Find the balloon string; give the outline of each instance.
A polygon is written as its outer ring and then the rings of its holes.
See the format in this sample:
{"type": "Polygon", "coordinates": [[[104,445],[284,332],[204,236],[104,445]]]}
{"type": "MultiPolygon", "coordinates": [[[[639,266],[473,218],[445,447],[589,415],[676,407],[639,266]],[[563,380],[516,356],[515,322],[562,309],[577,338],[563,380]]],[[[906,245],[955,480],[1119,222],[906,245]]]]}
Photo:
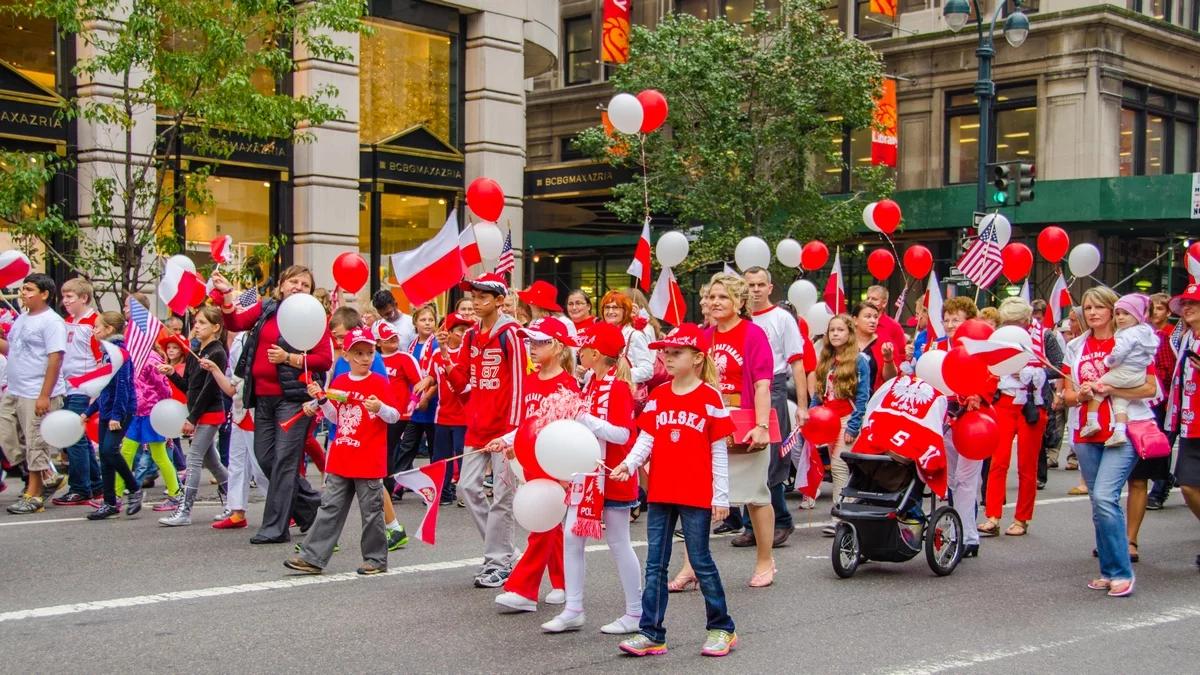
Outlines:
{"type": "Polygon", "coordinates": [[[644,220],[648,222],[651,216],[648,198],[648,170],[646,158],[645,142],[646,134],[639,134],[639,142],[641,158],[641,164],[643,175],[644,218],[644,220]]]}

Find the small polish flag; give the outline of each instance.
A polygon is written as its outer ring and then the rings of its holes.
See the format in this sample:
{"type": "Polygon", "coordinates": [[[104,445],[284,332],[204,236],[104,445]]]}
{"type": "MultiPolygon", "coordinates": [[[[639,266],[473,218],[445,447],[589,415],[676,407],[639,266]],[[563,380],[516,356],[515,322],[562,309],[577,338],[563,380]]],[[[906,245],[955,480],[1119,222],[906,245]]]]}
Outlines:
{"type": "Polygon", "coordinates": [[[847,301],[843,283],[840,261],[840,249],[838,249],[825,287],[823,300],[830,307],[834,314],[844,314],[847,310],[847,301]]]}
{"type": "Polygon", "coordinates": [[[233,247],[233,239],[231,235],[225,235],[214,239],[210,243],[210,250],[212,259],[219,265],[230,263],[233,247]]]}
{"type": "Polygon", "coordinates": [[[646,217],[640,237],[636,245],[634,257],[627,271],[629,275],[639,278],[639,285],[643,292],[649,292],[651,288],[651,254],[650,231],[650,219],[646,217]]]}
{"type": "Polygon", "coordinates": [[[464,267],[469,268],[482,263],[482,259],[472,224],[467,226],[458,236],[459,242],[458,244],[464,267]]]}
{"type": "Polygon", "coordinates": [[[122,348],[110,342],[100,341],[101,345],[105,351],[107,358],[97,368],[68,379],[70,385],[81,390],[91,398],[94,399],[98,397],[103,389],[107,386],[114,376],[129,359],[129,354],[122,348]]]}
{"type": "Polygon", "coordinates": [[[1016,343],[996,341],[988,339],[981,339],[963,338],[961,342],[968,354],[979,357],[989,366],[1000,364],[1022,353],[1033,355],[1033,353],[1020,344],[1016,343]]]}
{"type": "Polygon", "coordinates": [[[393,477],[398,485],[411,490],[420,496],[425,505],[426,510],[419,527],[413,535],[419,540],[430,545],[435,545],[436,527],[440,500],[447,464],[446,460],[441,460],[409,471],[397,473],[393,477]]]}
{"type": "Polygon", "coordinates": [[[177,265],[168,265],[158,286],[158,295],[172,312],[182,316],[188,308],[198,306],[203,303],[206,293],[206,282],[196,272],[177,265]]]}
{"type": "Polygon", "coordinates": [[[1063,310],[1071,307],[1073,303],[1064,278],[1060,272],[1049,295],[1043,325],[1054,328],[1064,317],[1063,310]]]}
{"type": "Polygon", "coordinates": [[[679,286],[670,268],[663,268],[658,279],[648,303],[649,308],[655,317],[672,325],[678,326],[684,323],[687,310],[685,299],[679,286]]]}
{"type": "Polygon", "coordinates": [[[27,277],[31,270],[31,264],[29,258],[19,250],[11,249],[0,254],[0,288],[5,288],[15,283],[21,282],[27,277]]]}
{"type": "Polygon", "coordinates": [[[936,271],[931,271],[924,303],[927,310],[927,331],[932,334],[933,341],[939,340],[947,336],[943,321],[943,300],[940,287],[936,275],[936,271]]]}
{"type": "Polygon", "coordinates": [[[439,233],[416,249],[391,255],[392,272],[412,306],[416,307],[424,304],[454,287],[463,277],[466,271],[463,257],[460,251],[456,212],[452,211],[439,233]]]}

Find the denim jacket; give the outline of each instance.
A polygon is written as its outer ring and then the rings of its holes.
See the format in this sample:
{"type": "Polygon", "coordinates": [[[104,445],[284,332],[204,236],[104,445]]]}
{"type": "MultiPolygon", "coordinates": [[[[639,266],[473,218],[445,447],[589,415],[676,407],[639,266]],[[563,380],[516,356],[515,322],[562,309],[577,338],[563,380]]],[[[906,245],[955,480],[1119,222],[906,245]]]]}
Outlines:
{"type": "Polygon", "coordinates": [[[859,434],[867,405],[872,393],[871,369],[870,358],[867,354],[859,352],[857,363],[857,370],[858,380],[853,403],[853,411],[847,423],[846,433],[854,437],[859,434]]]}

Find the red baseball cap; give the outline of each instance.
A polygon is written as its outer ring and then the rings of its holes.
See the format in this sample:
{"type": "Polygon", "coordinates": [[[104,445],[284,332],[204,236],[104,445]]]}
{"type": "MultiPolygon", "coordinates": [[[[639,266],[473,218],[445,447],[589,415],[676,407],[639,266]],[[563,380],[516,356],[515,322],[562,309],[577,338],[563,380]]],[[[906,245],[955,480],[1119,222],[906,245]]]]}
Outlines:
{"type": "Polygon", "coordinates": [[[562,308],[557,302],[557,289],[551,284],[545,281],[539,280],[533,282],[528,289],[517,292],[518,298],[527,304],[550,311],[563,312],[562,308]]]}
{"type": "Polygon", "coordinates": [[[1171,312],[1177,315],[1181,315],[1182,311],[1182,302],[1187,301],[1200,302],[1200,284],[1192,283],[1182,293],[1174,297],[1169,301],[1168,306],[1171,312]]]}
{"type": "Polygon", "coordinates": [[[626,342],[621,329],[614,325],[604,322],[594,324],[581,334],[581,346],[591,348],[610,358],[619,358],[625,349],[626,342]]]}
{"type": "Polygon", "coordinates": [[[471,319],[457,312],[452,312],[445,317],[443,324],[443,330],[450,331],[459,326],[473,327],[476,323],[471,319]]]}
{"type": "Polygon", "coordinates": [[[374,348],[376,338],[373,332],[367,328],[359,327],[353,329],[346,334],[343,340],[343,351],[349,352],[355,345],[361,343],[371,344],[374,348]]]}
{"type": "Polygon", "coordinates": [[[693,323],[683,323],[662,339],[650,344],[650,349],[661,350],[680,347],[687,348],[702,352],[707,352],[710,345],[709,339],[701,327],[693,323]]]}
{"type": "Polygon", "coordinates": [[[464,280],[460,285],[460,289],[464,291],[478,290],[495,294],[499,296],[507,296],[509,291],[507,284],[503,276],[495,273],[486,273],[474,280],[464,280]]]}
{"type": "Polygon", "coordinates": [[[563,321],[555,317],[542,317],[532,322],[528,327],[520,329],[522,334],[530,340],[543,340],[554,339],[569,347],[578,347],[579,343],[577,338],[571,335],[563,321]]]}
{"type": "Polygon", "coordinates": [[[387,322],[383,320],[379,320],[374,325],[372,330],[377,340],[382,341],[398,338],[398,334],[392,326],[387,322]]]}

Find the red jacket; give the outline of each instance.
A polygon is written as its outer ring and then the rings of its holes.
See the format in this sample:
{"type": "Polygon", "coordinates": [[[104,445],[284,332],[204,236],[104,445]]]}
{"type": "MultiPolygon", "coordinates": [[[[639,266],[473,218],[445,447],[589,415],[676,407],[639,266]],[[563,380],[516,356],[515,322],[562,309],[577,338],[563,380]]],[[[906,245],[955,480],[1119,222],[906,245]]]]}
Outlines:
{"type": "MultiPolygon", "coordinates": [[[[634,416],[633,390],[625,381],[617,380],[611,372],[604,377],[591,377],[583,395],[589,402],[589,413],[615,426],[623,427],[629,430],[629,438],[623,445],[604,441],[604,464],[609,467],[615,467],[625,459],[633,445],[638,434],[634,416]]],[[[636,472],[624,481],[616,481],[606,478],[604,485],[605,499],[620,502],[636,500],[638,495],[638,481],[636,472]]]]}
{"type": "Polygon", "coordinates": [[[463,391],[470,387],[469,399],[465,405],[466,447],[478,448],[514,429],[519,421],[519,406],[513,403],[522,400],[522,389],[527,359],[523,340],[516,331],[520,324],[502,314],[490,332],[485,332],[478,326],[468,329],[456,363],[446,371],[454,390],[463,391]]]}

